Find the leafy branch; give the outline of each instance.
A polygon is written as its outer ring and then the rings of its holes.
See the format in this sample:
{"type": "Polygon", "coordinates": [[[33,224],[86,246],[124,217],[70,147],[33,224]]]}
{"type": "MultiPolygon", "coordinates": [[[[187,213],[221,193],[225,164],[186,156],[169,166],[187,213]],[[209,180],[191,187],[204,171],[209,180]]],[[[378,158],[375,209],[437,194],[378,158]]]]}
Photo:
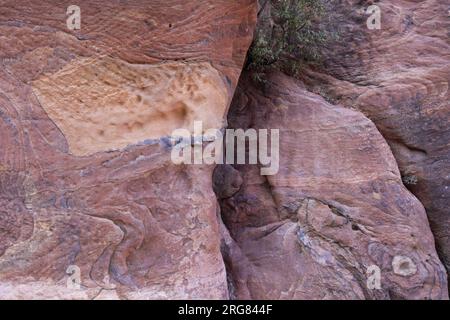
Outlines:
{"type": "Polygon", "coordinates": [[[247,67],[260,77],[271,68],[278,69],[294,75],[299,71],[301,65],[307,63],[316,63],[320,58],[320,50],[327,41],[327,34],[318,27],[325,12],[325,8],[323,0],[263,0],[258,13],[259,21],[255,39],[250,49],[247,67]]]}

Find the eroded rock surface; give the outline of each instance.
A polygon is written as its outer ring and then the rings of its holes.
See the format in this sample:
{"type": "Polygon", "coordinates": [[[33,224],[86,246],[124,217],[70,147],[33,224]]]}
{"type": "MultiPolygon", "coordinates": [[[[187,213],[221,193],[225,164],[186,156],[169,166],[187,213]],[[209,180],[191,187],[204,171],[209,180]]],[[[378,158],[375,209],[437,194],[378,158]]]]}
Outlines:
{"type": "Polygon", "coordinates": [[[0,135],[2,139],[0,152],[0,298],[77,298],[90,299],[127,298],[228,298],[226,273],[220,250],[219,225],[216,218],[216,202],[211,181],[213,166],[176,166],[170,160],[171,145],[166,137],[175,128],[190,127],[192,119],[203,120],[209,125],[221,127],[251,40],[256,17],[256,4],[249,0],[196,0],[189,1],[169,0],[113,2],[80,0],[76,3],[81,9],[81,30],[69,31],[66,25],[66,6],[50,1],[16,1],[2,1],[0,9],[0,135]],[[74,288],[72,279],[81,279],[81,288],[74,288]]]}
{"type": "Polygon", "coordinates": [[[68,141],[71,154],[80,156],[92,154],[96,152],[118,149],[137,142],[171,135],[174,130],[180,128],[188,128],[192,131],[194,121],[201,121],[206,128],[222,128],[225,115],[229,102],[229,96],[225,85],[217,70],[208,63],[185,62],[139,65],[126,63],[121,60],[101,57],[85,59],[69,64],[59,71],[49,76],[43,76],[34,81],[32,87],[41,105],[50,117],[57,125],[68,141]]]}
{"type": "Polygon", "coordinates": [[[449,1],[430,0],[424,1],[357,1],[331,1],[329,21],[331,29],[338,34],[338,41],[329,45],[324,53],[324,67],[317,70],[302,73],[309,88],[329,100],[361,111],[375,123],[391,147],[407,186],[425,206],[440,256],[449,271],[450,269],[450,149],[449,145],[450,137],[450,35],[449,1]],[[365,14],[368,7],[374,3],[380,8],[381,18],[381,29],[369,30],[366,25],[369,15],[365,14]]]}
{"type": "MultiPolygon", "coordinates": [[[[395,160],[388,145],[373,123],[361,113],[328,103],[322,98],[306,90],[302,83],[280,74],[271,74],[263,90],[255,87],[246,76],[241,81],[230,111],[229,123],[232,128],[280,129],[280,172],[273,176],[261,176],[257,167],[248,165],[234,166],[243,180],[239,190],[231,196],[220,200],[224,223],[221,227],[224,257],[231,276],[231,292],[236,298],[271,299],[447,299],[446,272],[437,255],[424,207],[404,186],[395,160]],[[380,289],[371,288],[367,282],[374,267],[381,271],[380,289]]],[[[218,168],[220,177],[225,172],[232,176],[227,180],[235,181],[236,172],[218,168]]]]}
{"type": "Polygon", "coordinates": [[[193,120],[203,121],[204,129],[225,127],[225,117],[242,69],[255,24],[257,7],[255,0],[181,0],[123,1],[78,0],[81,11],[81,30],[67,30],[67,6],[48,1],[3,0],[0,7],[0,251],[0,298],[153,299],[157,298],[354,299],[448,299],[446,273],[438,256],[422,202],[425,206],[443,262],[449,267],[449,91],[449,33],[448,4],[443,1],[330,1],[329,27],[340,37],[324,51],[324,67],[301,70],[302,82],[273,73],[265,86],[255,87],[247,76],[243,77],[229,117],[230,128],[272,128],[281,130],[280,172],[274,176],[262,177],[258,165],[220,166],[213,173],[213,165],[174,165],[170,159],[172,143],[167,137],[177,127],[192,130],[193,120]],[[374,2],[381,7],[382,30],[367,30],[365,9],[374,2]],[[374,271],[380,270],[380,289],[373,288],[367,283],[374,271]],[[421,199],[420,203],[405,187],[400,176],[412,184],[407,187],[421,199]],[[221,205],[219,210],[213,188],[221,205]]]}

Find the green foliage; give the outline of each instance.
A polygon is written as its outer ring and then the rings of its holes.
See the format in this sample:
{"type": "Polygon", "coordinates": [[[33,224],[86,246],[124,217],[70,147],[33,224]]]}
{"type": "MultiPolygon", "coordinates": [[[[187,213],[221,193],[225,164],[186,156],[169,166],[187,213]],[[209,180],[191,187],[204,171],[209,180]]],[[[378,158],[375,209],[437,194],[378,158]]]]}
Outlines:
{"type": "Polygon", "coordinates": [[[271,68],[274,68],[295,76],[303,63],[317,63],[320,59],[320,50],[327,41],[327,34],[319,28],[320,21],[324,14],[325,10],[322,0],[263,0],[261,4],[262,8],[259,15],[258,27],[256,32],[255,39],[250,49],[248,61],[248,68],[253,71],[259,77],[271,68]]]}

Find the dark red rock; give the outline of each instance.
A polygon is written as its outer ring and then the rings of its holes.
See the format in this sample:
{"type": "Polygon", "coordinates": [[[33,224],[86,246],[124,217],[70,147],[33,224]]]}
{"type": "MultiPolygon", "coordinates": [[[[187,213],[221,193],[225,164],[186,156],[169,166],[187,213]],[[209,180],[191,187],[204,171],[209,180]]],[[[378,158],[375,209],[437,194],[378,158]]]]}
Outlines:
{"type": "Polygon", "coordinates": [[[280,129],[280,171],[276,176],[261,176],[258,167],[247,165],[236,165],[243,182],[238,192],[231,197],[220,200],[224,225],[222,229],[224,259],[231,274],[232,292],[239,299],[448,299],[445,269],[439,260],[423,206],[403,185],[397,164],[388,145],[373,123],[361,113],[328,103],[319,96],[307,91],[301,82],[280,74],[270,74],[263,89],[254,86],[248,76],[242,78],[228,117],[231,128],[280,129]],[[381,289],[372,289],[367,283],[371,275],[366,273],[376,267],[381,271],[381,289]]]}
{"type": "Polygon", "coordinates": [[[448,1],[355,1],[331,1],[330,28],[339,34],[339,40],[329,45],[324,55],[324,68],[306,73],[303,78],[311,90],[320,94],[332,101],[361,111],[374,122],[391,147],[405,181],[414,183],[407,186],[425,206],[441,259],[450,271],[450,210],[450,147],[450,94],[449,90],[450,74],[450,65],[449,60],[450,44],[449,35],[450,25],[448,1]],[[370,15],[364,13],[371,3],[379,6],[381,14],[381,30],[369,30],[365,24],[370,15]]]}

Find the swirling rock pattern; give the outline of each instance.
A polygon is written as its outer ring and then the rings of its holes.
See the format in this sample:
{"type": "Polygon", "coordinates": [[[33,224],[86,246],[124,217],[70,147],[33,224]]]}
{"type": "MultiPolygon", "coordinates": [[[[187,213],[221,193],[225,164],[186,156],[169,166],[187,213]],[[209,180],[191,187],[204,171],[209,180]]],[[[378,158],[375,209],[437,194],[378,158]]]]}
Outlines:
{"type": "Polygon", "coordinates": [[[411,183],[407,186],[425,206],[440,256],[448,271],[450,270],[450,207],[450,150],[449,146],[450,136],[450,20],[449,15],[450,5],[448,1],[429,0],[425,1],[381,1],[331,1],[330,27],[338,33],[339,40],[335,43],[330,44],[324,54],[324,68],[304,72],[304,81],[312,91],[319,93],[331,101],[361,111],[374,122],[391,147],[405,181],[411,183]],[[381,29],[369,30],[366,25],[366,21],[369,16],[364,13],[371,4],[375,4],[380,8],[381,18],[381,29]]]}
{"type": "Polygon", "coordinates": [[[187,126],[201,113],[213,125],[221,127],[251,41],[256,18],[256,4],[249,0],[203,0],[181,1],[177,0],[131,1],[126,2],[81,0],[75,3],[81,8],[81,30],[68,31],[66,24],[66,6],[53,0],[37,1],[2,1],[0,12],[0,134],[2,138],[0,151],[0,298],[74,298],[91,299],[126,298],[228,298],[228,290],[225,269],[220,250],[219,226],[216,217],[216,203],[211,180],[213,166],[176,166],[170,160],[171,145],[165,137],[173,128],[187,126]],[[81,278],[80,287],[75,289],[68,285],[68,270],[81,278]]]}
{"type": "Polygon", "coordinates": [[[229,175],[228,181],[240,181],[240,189],[220,199],[223,221],[221,228],[224,257],[230,274],[231,292],[235,297],[245,299],[448,299],[445,270],[437,255],[433,238],[423,206],[403,185],[398,167],[389,147],[373,123],[361,113],[328,103],[321,97],[306,90],[301,82],[280,74],[270,74],[263,89],[254,86],[249,77],[242,77],[229,114],[229,123],[232,128],[280,128],[280,172],[273,176],[260,176],[258,167],[247,165],[235,165],[235,170],[216,168],[221,172],[214,176],[229,175]],[[369,270],[379,268],[381,279],[380,288],[368,286],[369,270]]]}

